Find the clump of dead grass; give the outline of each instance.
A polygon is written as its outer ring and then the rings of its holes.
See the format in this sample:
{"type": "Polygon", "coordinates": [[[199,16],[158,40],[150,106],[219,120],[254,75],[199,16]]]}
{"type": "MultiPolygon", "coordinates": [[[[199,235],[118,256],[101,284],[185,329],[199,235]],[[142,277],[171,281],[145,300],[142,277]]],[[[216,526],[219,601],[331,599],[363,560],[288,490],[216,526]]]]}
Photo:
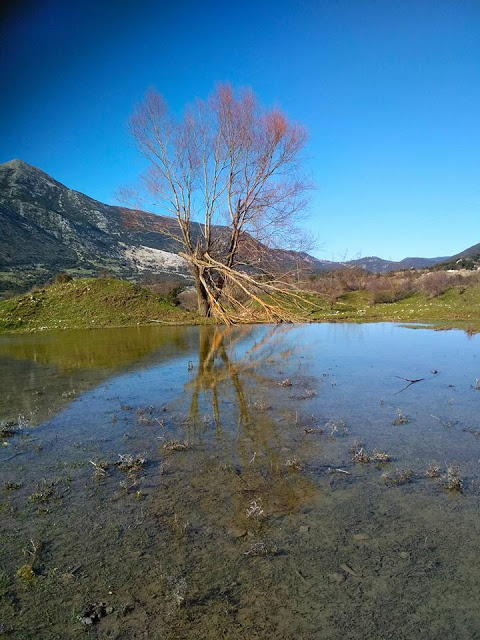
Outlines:
{"type": "Polygon", "coordinates": [[[392,421],[392,425],[396,425],[407,424],[411,421],[410,420],[407,416],[403,414],[402,410],[399,408],[396,410],[397,414],[397,418],[396,418],[392,421]]]}
{"type": "Polygon", "coordinates": [[[129,474],[137,472],[141,470],[146,463],[146,459],[139,454],[134,456],[130,454],[119,454],[119,459],[114,465],[117,469],[125,473],[129,474]]]}
{"type": "Polygon", "coordinates": [[[383,463],[391,461],[391,457],[388,453],[375,449],[373,451],[373,453],[369,453],[364,447],[360,441],[356,440],[353,445],[352,450],[352,461],[356,463],[360,463],[367,464],[371,462],[378,462],[383,463]]]}
{"type": "Polygon", "coordinates": [[[291,459],[287,459],[285,465],[286,463],[287,468],[294,470],[300,470],[304,468],[303,464],[295,457],[297,456],[293,456],[291,459]]]}
{"type": "Polygon", "coordinates": [[[395,486],[403,485],[408,483],[412,481],[415,475],[412,469],[407,469],[401,470],[397,469],[389,472],[384,472],[381,477],[383,481],[386,485],[395,486]]]}
{"type": "Polygon", "coordinates": [[[188,442],[184,442],[182,443],[178,441],[174,440],[172,440],[164,443],[163,448],[169,451],[182,451],[186,450],[190,448],[190,446],[188,442]]]}
{"type": "Polygon", "coordinates": [[[463,482],[459,475],[459,468],[455,465],[448,465],[444,485],[443,485],[446,490],[453,492],[463,492],[463,482]]]}
{"type": "Polygon", "coordinates": [[[426,471],[426,476],[430,478],[438,478],[440,475],[440,469],[439,465],[435,462],[431,462],[428,467],[426,471]]]}

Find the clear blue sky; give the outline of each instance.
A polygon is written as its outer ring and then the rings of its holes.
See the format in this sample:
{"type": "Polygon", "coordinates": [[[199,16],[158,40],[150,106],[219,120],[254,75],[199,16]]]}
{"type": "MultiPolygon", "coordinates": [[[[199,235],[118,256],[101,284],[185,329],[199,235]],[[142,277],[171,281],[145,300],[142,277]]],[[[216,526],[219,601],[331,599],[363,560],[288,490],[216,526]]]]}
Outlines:
{"type": "Polygon", "coordinates": [[[135,182],[141,164],[128,139],[127,118],[148,87],[155,86],[176,111],[195,96],[205,97],[219,81],[252,88],[266,105],[276,104],[309,129],[309,169],[318,188],[311,203],[311,224],[321,242],[314,254],[327,259],[374,255],[394,259],[415,255],[426,256],[450,255],[480,241],[480,0],[365,0],[221,2],[207,0],[158,2],[86,2],[47,0],[14,3],[2,15],[0,29],[0,163],[15,157],[34,164],[68,186],[110,204],[117,186],[135,182]]]}

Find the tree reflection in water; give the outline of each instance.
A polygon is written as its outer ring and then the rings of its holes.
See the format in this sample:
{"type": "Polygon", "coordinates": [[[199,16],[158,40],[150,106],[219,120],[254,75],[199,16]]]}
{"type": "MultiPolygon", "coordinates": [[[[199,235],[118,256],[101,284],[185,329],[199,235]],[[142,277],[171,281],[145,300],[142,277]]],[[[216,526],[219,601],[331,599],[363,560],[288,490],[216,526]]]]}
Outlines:
{"type": "MultiPolygon", "coordinates": [[[[295,424],[295,412],[285,391],[270,374],[282,352],[292,354],[290,341],[286,352],[284,340],[294,327],[274,327],[251,345],[257,327],[199,328],[199,359],[196,374],[186,388],[190,398],[186,426],[186,439],[191,442],[205,443],[209,438],[212,421],[215,429],[214,442],[217,468],[221,468],[225,477],[221,481],[225,488],[230,486],[230,499],[234,508],[236,521],[246,522],[248,505],[256,500],[265,513],[283,513],[295,511],[313,496],[314,488],[300,469],[287,465],[287,460],[298,455],[296,442],[300,440],[295,424]]],[[[209,475],[213,474],[213,466],[207,465],[209,475]]]]}

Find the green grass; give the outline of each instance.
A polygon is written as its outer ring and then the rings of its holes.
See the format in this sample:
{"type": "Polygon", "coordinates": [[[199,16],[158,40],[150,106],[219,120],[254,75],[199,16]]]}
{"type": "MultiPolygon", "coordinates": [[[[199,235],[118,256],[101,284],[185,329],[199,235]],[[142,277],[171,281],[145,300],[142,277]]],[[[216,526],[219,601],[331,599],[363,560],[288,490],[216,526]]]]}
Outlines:
{"type": "Polygon", "coordinates": [[[52,285],[0,302],[0,332],[24,332],[73,328],[116,327],[159,323],[192,324],[199,322],[199,318],[194,314],[183,311],[166,300],[139,286],[122,280],[99,278],[81,278],[62,284],[52,285]]]}
{"type": "MultiPolygon", "coordinates": [[[[194,324],[205,323],[205,319],[199,318],[196,314],[183,311],[169,301],[137,285],[122,280],[102,278],[80,278],[64,284],[53,285],[0,302],[0,332],[25,332],[77,328],[116,327],[162,323],[169,324],[194,324]]],[[[429,298],[418,292],[397,302],[371,304],[368,291],[355,291],[344,295],[331,307],[320,295],[307,294],[311,307],[309,311],[298,313],[298,321],[331,322],[376,322],[419,323],[433,325],[439,328],[460,328],[473,333],[480,332],[480,285],[475,285],[463,290],[455,287],[434,298],[429,298]]],[[[295,307],[285,298],[284,303],[293,311],[295,307]]]]}
{"type": "Polygon", "coordinates": [[[460,328],[474,332],[480,332],[480,285],[468,287],[464,290],[453,287],[440,296],[433,298],[429,298],[422,294],[416,293],[396,302],[371,304],[368,292],[364,291],[351,292],[341,297],[332,309],[319,297],[317,310],[311,314],[311,319],[318,321],[339,321],[370,322],[387,321],[405,323],[421,323],[432,324],[439,328],[460,328]]]}

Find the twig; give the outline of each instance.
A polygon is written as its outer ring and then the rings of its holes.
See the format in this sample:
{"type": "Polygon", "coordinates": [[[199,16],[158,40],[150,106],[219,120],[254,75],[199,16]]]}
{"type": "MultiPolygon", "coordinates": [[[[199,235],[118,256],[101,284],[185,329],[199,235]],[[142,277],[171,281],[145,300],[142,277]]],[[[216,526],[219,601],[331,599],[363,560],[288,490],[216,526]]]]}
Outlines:
{"type": "Polygon", "coordinates": [[[18,456],[21,455],[25,454],[27,452],[18,452],[4,459],[2,462],[6,462],[12,459],[13,459],[18,456]]]}
{"type": "Polygon", "coordinates": [[[394,395],[398,395],[400,393],[404,391],[412,385],[425,380],[427,378],[415,379],[410,379],[399,376],[394,376],[407,382],[408,384],[403,388],[399,391],[394,394],[394,395]]]}

